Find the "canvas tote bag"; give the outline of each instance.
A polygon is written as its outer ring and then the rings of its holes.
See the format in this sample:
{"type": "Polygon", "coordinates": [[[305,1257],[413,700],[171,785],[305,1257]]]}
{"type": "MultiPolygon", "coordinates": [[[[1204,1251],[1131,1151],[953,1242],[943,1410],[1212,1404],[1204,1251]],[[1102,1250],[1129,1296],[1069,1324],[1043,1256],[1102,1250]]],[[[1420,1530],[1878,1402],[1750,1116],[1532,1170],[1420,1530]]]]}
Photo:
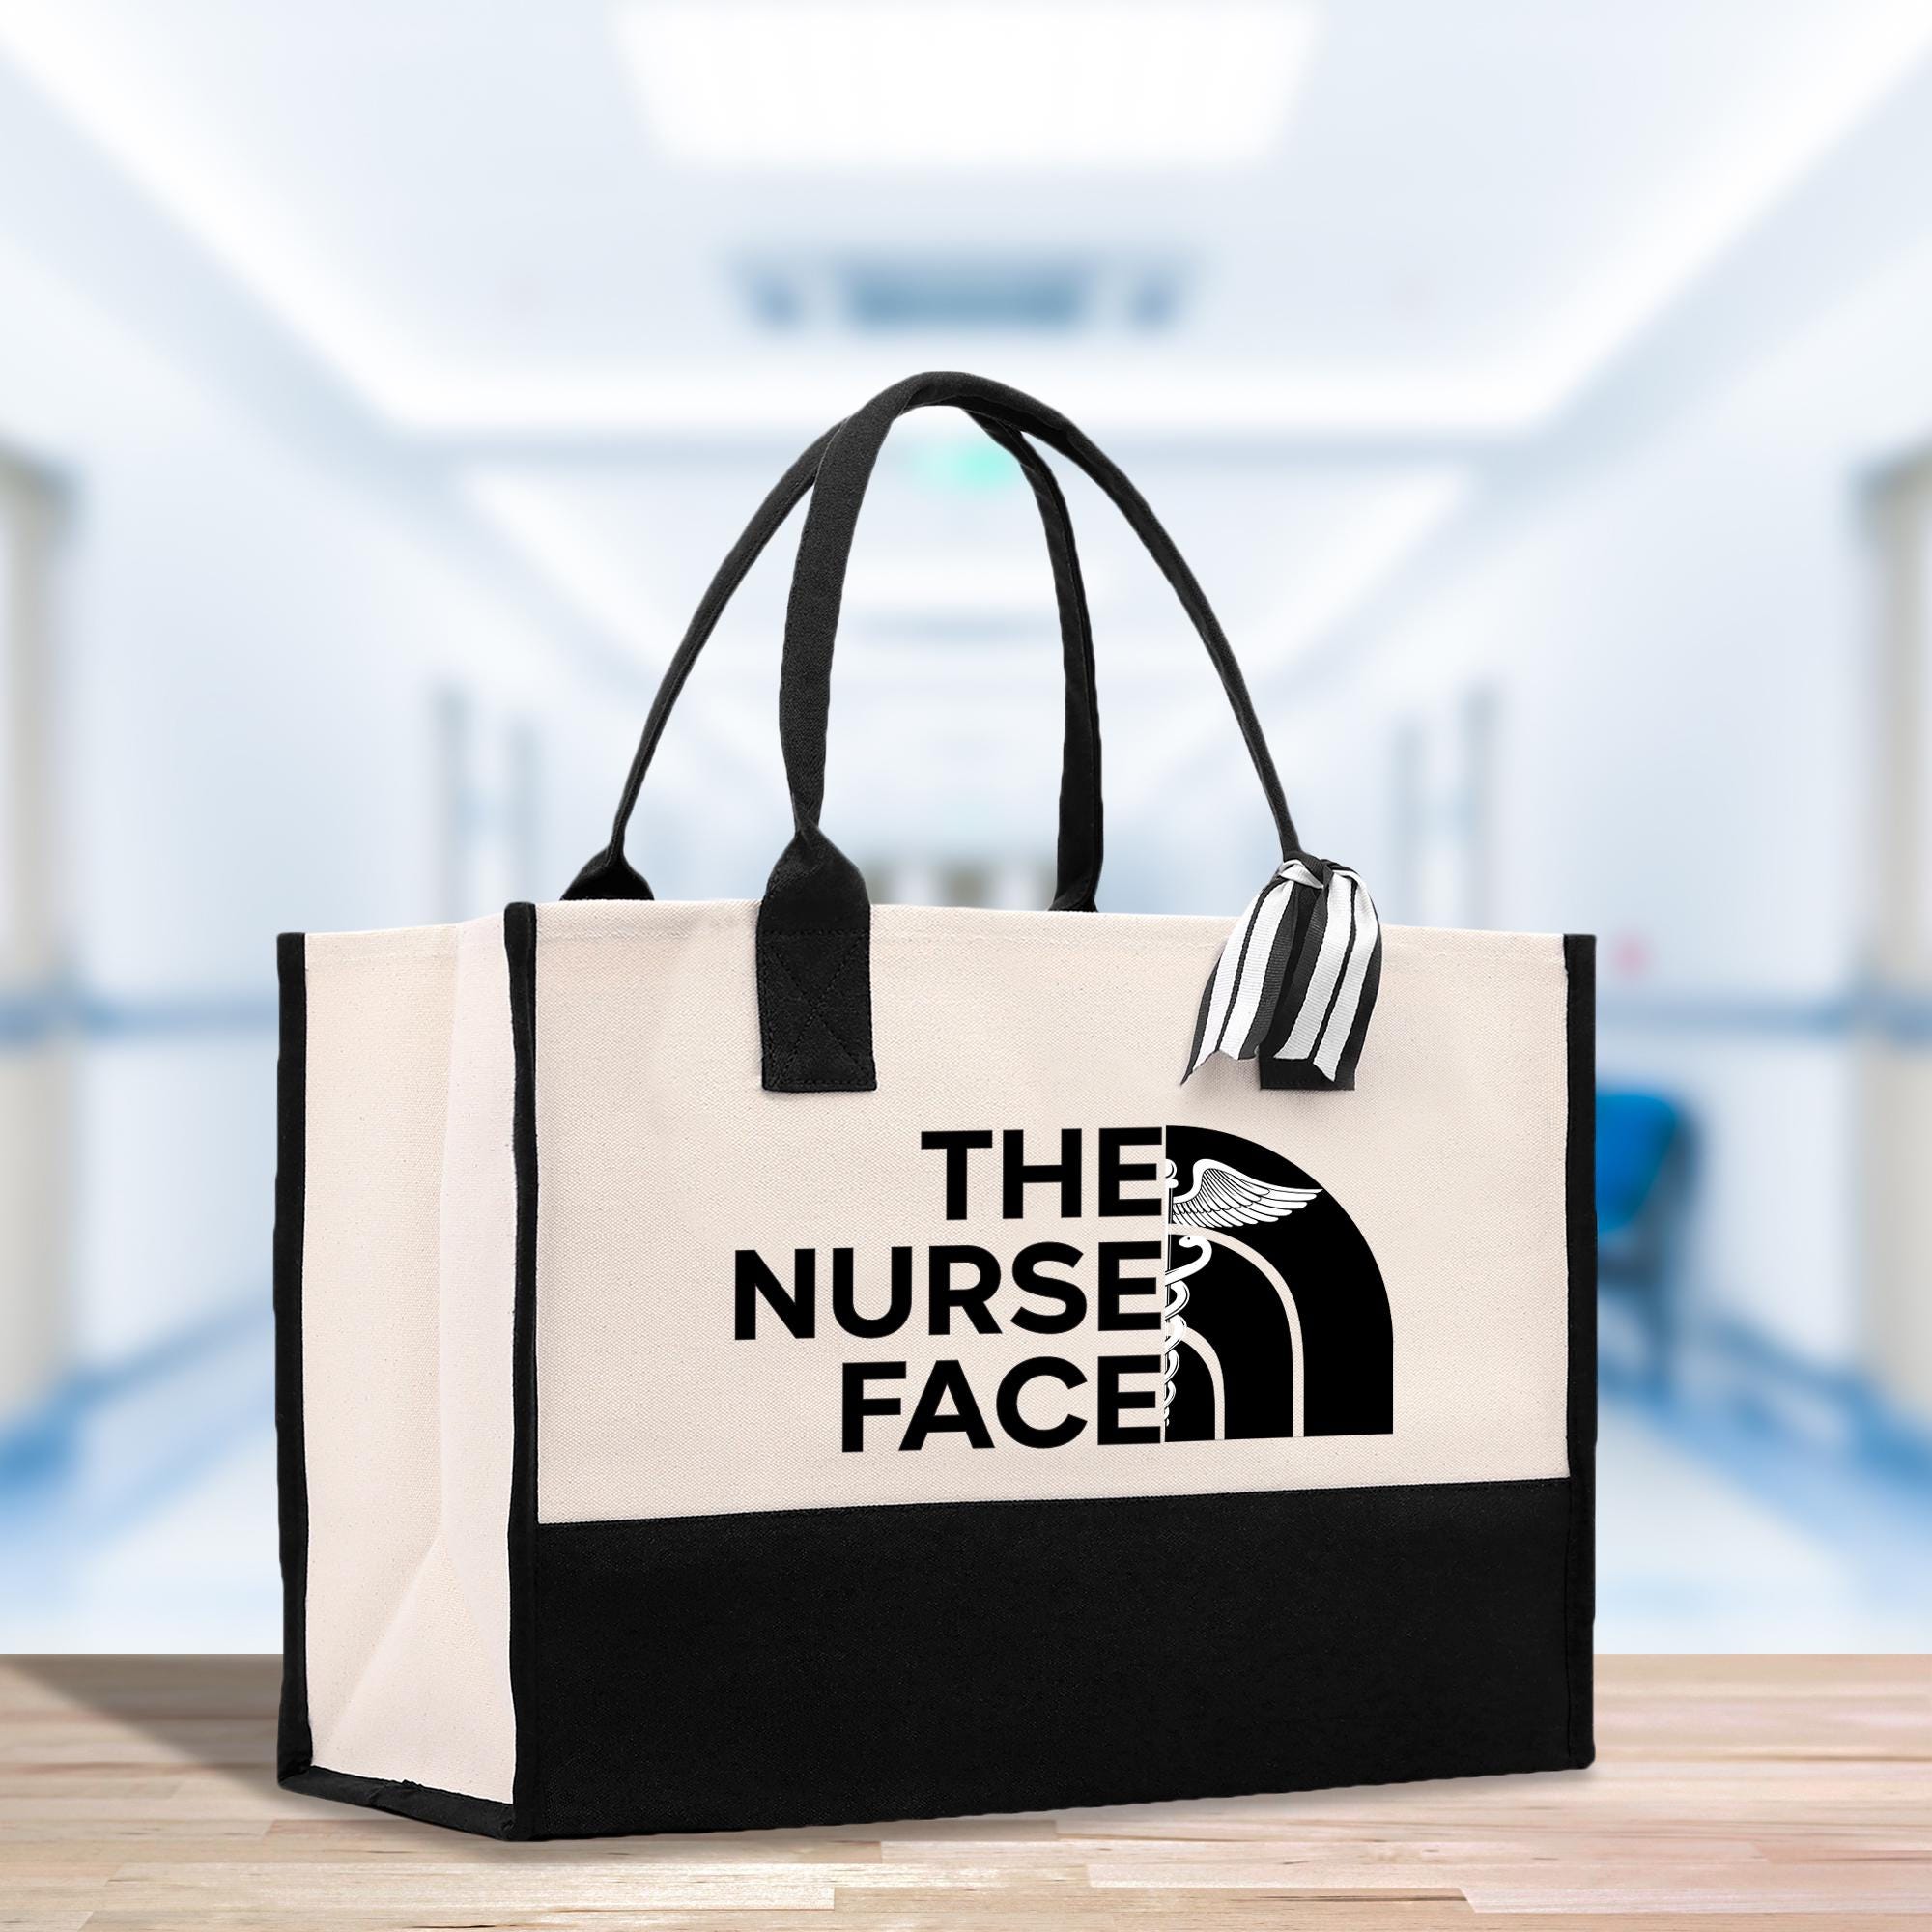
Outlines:
{"type": "Polygon", "coordinates": [[[606,847],[559,901],[437,929],[283,937],[276,1296],[286,1658],[279,1773],[285,1785],[506,1838],[805,1825],[1580,1766],[1590,1762],[1594,1316],[1592,944],[1580,938],[1381,928],[1361,879],[1302,848],[1231,650],[1192,575],[1122,472],[1056,411],[982,378],[928,374],[889,389],[804,452],[725,560],[663,684],[606,847]],[[1039,505],[1059,597],[1067,689],[1057,895],[1041,913],[869,905],[861,876],[819,826],[836,615],[862,496],[895,417],[954,404],[1021,459],[1039,505]],[[1036,441],[1086,470],[1150,546],[1220,673],[1280,836],[1282,864],[1235,921],[1094,911],[1101,856],[1100,754],[1087,612],[1065,502],[1036,441]],[[759,903],[658,902],[622,854],[625,824],[668,712],[724,603],[770,535],[809,492],[781,667],[781,740],[796,828],[759,903]]]}

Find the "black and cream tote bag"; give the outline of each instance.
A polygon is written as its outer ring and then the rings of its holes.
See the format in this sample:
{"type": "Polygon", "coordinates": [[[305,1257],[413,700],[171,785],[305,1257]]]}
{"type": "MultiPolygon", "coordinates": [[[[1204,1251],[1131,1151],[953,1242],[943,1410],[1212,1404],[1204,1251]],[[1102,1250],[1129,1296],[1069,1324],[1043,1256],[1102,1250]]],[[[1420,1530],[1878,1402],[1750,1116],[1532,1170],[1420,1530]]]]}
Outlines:
{"type": "Polygon", "coordinates": [[[1583,938],[1381,927],[1362,879],[1301,846],[1229,644],[1174,545],[1120,470],[1056,411],[980,377],[927,374],[890,388],[811,445],[780,482],[714,580],[653,706],[610,840],[561,900],[444,927],[283,938],[276,1288],[286,1665],[278,1767],[286,1786],[506,1838],[810,1825],[1575,1767],[1592,1759],[1593,949],[1583,938]],[[1056,899],[1038,913],[879,905],[819,823],[836,616],[864,491],[895,416],[953,404],[1021,462],[1042,516],[1060,604],[1067,701],[1056,899]],[[1282,862],[1235,920],[1094,911],[1101,852],[1098,731],[1087,614],[1066,509],[1042,443],[1097,481],[1152,552],[1219,672],[1279,832],[1282,862]],[[810,495],[783,639],[779,720],[796,829],[759,902],[658,902],[622,854],[626,821],[670,707],[728,596],[779,525],[810,495]]]}

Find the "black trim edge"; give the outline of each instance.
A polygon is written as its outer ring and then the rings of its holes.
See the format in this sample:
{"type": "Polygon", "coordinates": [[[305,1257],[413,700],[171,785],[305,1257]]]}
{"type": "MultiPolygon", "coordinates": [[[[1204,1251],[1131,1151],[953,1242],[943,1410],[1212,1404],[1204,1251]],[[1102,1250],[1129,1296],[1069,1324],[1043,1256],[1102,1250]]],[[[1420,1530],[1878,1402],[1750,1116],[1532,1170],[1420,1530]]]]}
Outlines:
{"type": "Polygon", "coordinates": [[[319,1767],[311,1767],[280,1778],[284,1788],[308,1796],[360,1805],[395,1815],[499,1839],[516,1836],[512,1805],[410,1782],[364,1777],[319,1767]]]}
{"type": "Polygon", "coordinates": [[[1593,1706],[1595,1578],[1594,1545],[1594,1470],[1597,1435],[1597,1228],[1595,1207],[1595,938],[1566,934],[1563,944],[1567,981],[1567,1039],[1566,1230],[1569,1275],[1567,1445],[1570,1479],[1570,1518],[1565,1594],[1570,1755],[1573,1765],[1587,1766],[1595,1759],[1593,1706]]]}
{"type": "Polygon", "coordinates": [[[307,1771],[313,1758],[306,1678],[306,1605],[308,1514],[305,1463],[302,1347],[302,1271],[305,1218],[306,1013],[305,938],[300,933],[284,933],[277,940],[279,1013],[275,1212],[272,1253],[275,1347],[274,1372],[280,1564],[283,1581],[283,1677],[278,1719],[277,1770],[282,1782],[307,1771]]]}
{"type": "Polygon", "coordinates": [[[507,1531],[510,1599],[510,1675],[516,1724],[516,1758],[513,1815],[504,1835],[526,1839],[541,1836],[539,1726],[537,1716],[537,1510],[536,1250],[538,1176],[536,1137],[535,1035],[536,911],[532,903],[511,904],[503,913],[514,1063],[513,1150],[516,1200],[513,1378],[514,1445],[507,1531]]]}

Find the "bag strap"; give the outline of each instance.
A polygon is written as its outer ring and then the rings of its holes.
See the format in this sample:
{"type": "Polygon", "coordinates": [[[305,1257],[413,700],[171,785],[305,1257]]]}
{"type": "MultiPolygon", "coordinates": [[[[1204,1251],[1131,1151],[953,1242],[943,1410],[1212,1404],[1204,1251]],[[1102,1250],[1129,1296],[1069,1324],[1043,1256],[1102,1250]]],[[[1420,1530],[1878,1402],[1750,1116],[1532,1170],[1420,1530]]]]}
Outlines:
{"type": "MultiPolygon", "coordinates": [[[[1023,434],[1000,417],[969,411],[984,433],[1017,460],[1036,498],[1047,545],[1059,610],[1065,692],[1054,910],[1094,911],[1103,858],[1103,828],[1098,715],[1090,614],[1068,509],[1054,472],[1023,434]]],[[[842,425],[835,425],[800,454],[765,498],[714,576],[658,688],[620,796],[609,843],[582,867],[562,895],[566,899],[651,899],[652,889],[623,854],[628,824],[670,713],[731,596],[767,545],[818,477],[824,458],[842,425]]]]}
{"type": "Polygon", "coordinates": [[[838,427],[823,450],[796,562],[786,622],[780,706],[781,742],[794,814],[795,835],[772,872],[757,921],[757,961],[764,1086],[778,1092],[870,1091],[877,1085],[872,1044],[869,959],[870,904],[860,870],[821,831],[832,661],[844,578],[866,488],[892,422],[910,410],[949,404],[1037,438],[1078,465],[1116,503],[1173,586],[1220,676],[1276,824],[1285,862],[1301,854],[1299,843],[1257,715],[1225,635],[1191,571],[1147,503],[1117,466],[1058,412],[1020,392],[977,376],[946,371],[915,376],[886,390],[838,427]]]}

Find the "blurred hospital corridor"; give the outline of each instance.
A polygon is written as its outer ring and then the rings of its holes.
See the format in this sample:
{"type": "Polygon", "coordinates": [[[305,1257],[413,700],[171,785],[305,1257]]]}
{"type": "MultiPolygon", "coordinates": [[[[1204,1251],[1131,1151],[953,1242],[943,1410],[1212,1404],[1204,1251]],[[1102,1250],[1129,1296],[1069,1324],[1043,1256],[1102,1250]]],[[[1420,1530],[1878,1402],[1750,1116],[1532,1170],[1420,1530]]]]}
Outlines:
{"type": "MultiPolygon", "coordinates": [[[[1932,1649],[1932,0],[1645,0],[1551,8],[1530,0],[924,0],[886,7],[820,0],[349,0],[324,9],[214,0],[0,0],[0,1651],[278,1649],[271,1335],[276,933],[423,925],[557,895],[598,845],[654,690],[715,567],[780,471],[824,428],[909,371],[972,369],[1052,400],[1134,475],[1196,569],[1239,652],[1310,849],[1348,855],[1390,923],[1598,934],[1603,1399],[1597,1643],[1606,1651],[1932,1649]]],[[[927,410],[894,431],[862,522],[838,633],[827,813],[880,901],[1043,906],[1052,895],[1063,683],[1052,571],[1021,468],[961,413],[927,410]]],[[[1106,755],[1105,910],[1233,914],[1270,865],[1269,826],[1209,668],[1167,586],[1105,497],[1062,463],[1091,610],[1106,755]]],[[[664,898],[754,898],[791,831],[774,698],[795,518],[731,601],[650,769],[629,848],[664,898]]]]}

